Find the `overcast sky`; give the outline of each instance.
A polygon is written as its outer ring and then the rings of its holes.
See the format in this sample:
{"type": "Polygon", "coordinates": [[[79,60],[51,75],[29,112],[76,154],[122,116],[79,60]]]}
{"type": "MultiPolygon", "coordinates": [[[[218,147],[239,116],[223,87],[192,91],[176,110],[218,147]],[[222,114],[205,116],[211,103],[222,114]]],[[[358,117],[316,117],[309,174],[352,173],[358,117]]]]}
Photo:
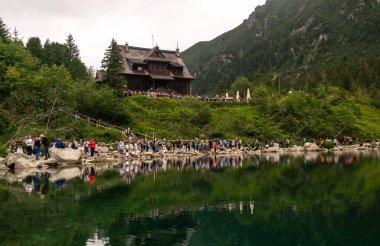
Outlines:
{"type": "Polygon", "coordinates": [[[181,51],[185,50],[199,41],[207,41],[239,25],[246,19],[256,6],[264,4],[265,0],[142,0],[0,0],[0,16],[10,29],[16,27],[25,44],[29,37],[36,36],[40,37],[42,44],[48,38],[52,41],[63,43],[70,32],[73,36],[80,50],[81,57],[87,66],[99,67],[105,51],[113,37],[119,44],[123,44],[127,41],[131,46],[152,47],[152,34],[155,41],[161,49],[175,50],[178,40],[181,51]]]}

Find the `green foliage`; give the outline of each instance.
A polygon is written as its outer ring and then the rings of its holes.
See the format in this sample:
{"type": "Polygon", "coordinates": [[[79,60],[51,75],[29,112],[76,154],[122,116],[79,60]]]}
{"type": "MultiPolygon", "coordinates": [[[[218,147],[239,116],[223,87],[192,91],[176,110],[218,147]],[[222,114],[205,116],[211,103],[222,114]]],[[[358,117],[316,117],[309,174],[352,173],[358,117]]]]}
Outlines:
{"type": "Polygon", "coordinates": [[[236,95],[236,92],[239,91],[241,97],[243,97],[244,94],[249,88],[252,92],[253,85],[248,79],[247,77],[243,76],[238,76],[232,85],[231,84],[230,90],[230,94],[232,95],[236,95]]]}
{"type": "Polygon", "coordinates": [[[0,38],[4,40],[11,38],[10,37],[9,30],[6,25],[3,21],[1,17],[0,18],[0,38]]]}
{"type": "Polygon", "coordinates": [[[87,71],[87,69],[85,65],[79,58],[76,57],[72,59],[68,65],[68,70],[69,70],[71,75],[74,80],[80,80],[84,81],[89,79],[89,75],[87,71]]]}
{"type": "Polygon", "coordinates": [[[211,118],[211,114],[209,108],[205,107],[203,107],[197,112],[196,112],[190,120],[191,123],[199,127],[202,127],[210,122],[211,118]]]}
{"type": "Polygon", "coordinates": [[[79,50],[72,35],[73,34],[69,34],[66,40],[65,46],[67,47],[66,51],[67,59],[68,61],[72,61],[75,58],[79,58],[79,50]]]}
{"type": "Polygon", "coordinates": [[[103,121],[115,124],[121,124],[126,125],[131,121],[131,117],[126,105],[123,102],[123,100],[115,96],[114,92],[111,88],[107,86],[103,86],[99,88],[96,88],[94,83],[85,83],[77,88],[75,101],[79,102],[77,106],[78,111],[97,119],[101,119],[103,121]]]}
{"type": "Polygon", "coordinates": [[[43,58],[43,49],[40,38],[38,37],[32,37],[30,38],[29,38],[27,43],[26,44],[27,51],[28,49],[32,55],[40,60],[44,59],[43,58]]]}
{"type": "Polygon", "coordinates": [[[120,53],[120,49],[117,45],[117,43],[113,38],[111,42],[105,53],[105,55],[102,61],[102,68],[106,73],[105,79],[104,83],[115,89],[119,90],[123,89],[123,83],[125,83],[125,81],[121,75],[120,74],[123,68],[123,61],[120,53]]]}
{"type": "Polygon", "coordinates": [[[64,65],[68,63],[67,54],[67,49],[66,45],[55,42],[53,42],[50,44],[48,43],[46,47],[44,45],[45,55],[45,59],[46,59],[45,63],[49,65],[55,65],[59,66],[63,64],[64,65]]]}

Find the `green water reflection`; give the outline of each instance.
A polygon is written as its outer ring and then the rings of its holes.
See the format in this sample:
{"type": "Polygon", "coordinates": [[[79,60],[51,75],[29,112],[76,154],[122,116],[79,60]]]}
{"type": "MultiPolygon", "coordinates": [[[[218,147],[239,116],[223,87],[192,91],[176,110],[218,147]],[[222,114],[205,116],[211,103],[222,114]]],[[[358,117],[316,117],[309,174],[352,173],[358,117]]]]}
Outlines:
{"type": "Polygon", "coordinates": [[[0,241],[2,245],[83,245],[87,244],[128,245],[142,244],[165,245],[181,244],[204,245],[377,245],[380,240],[379,211],[378,204],[380,196],[380,157],[378,152],[360,153],[327,154],[308,156],[270,155],[264,156],[208,158],[193,160],[163,160],[146,163],[139,168],[135,174],[125,178],[125,169],[122,173],[119,165],[97,166],[96,183],[84,182],[83,176],[64,181],[62,186],[56,185],[53,174],[50,179],[48,191],[43,195],[42,191],[47,175],[41,174],[41,191],[25,192],[26,177],[21,182],[9,178],[12,174],[2,174],[7,180],[0,180],[0,241]]]}

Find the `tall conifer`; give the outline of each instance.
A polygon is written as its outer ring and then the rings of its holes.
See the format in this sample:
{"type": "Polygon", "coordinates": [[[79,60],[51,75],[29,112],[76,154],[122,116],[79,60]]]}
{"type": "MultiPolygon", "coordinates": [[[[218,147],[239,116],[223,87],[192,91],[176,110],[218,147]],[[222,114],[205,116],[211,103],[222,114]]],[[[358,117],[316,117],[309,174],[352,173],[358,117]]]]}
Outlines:
{"type": "Polygon", "coordinates": [[[123,86],[123,82],[125,81],[121,75],[120,74],[123,68],[123,64],[122,57],[120,53],[120,49],[117,45],[116,41],[113,38],[111,42],[105,53],[105,57],[102,61],[102,68],[106,73],[106,77],[104,82],[110,86],[116,89],[121,90],[123,86]]]}
{"type": "Polygon", "coordinates": [[[0,18],[0,37],[4,39],[8,39],[10,36],[9,30],[6,25],[3,21],[1,17],[0,18]]]}
{"type": "Polygon", "coordinates": [[[69,34],[66,40],[65,46],[67,47],[67,52],[66,50],[67,55],[67,59],[70,61],[71,61],[75,58],[79,58],[79,51],[78,47],[75,43],[75,41],[72,35],[73,34],[69,34]]]}

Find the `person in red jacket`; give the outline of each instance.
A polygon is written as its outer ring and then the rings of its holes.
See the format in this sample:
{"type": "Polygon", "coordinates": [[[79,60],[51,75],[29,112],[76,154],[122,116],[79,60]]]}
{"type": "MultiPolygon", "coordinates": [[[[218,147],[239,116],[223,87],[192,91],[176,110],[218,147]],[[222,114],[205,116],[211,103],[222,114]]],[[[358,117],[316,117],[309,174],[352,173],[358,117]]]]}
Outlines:
{"type": "Polygon", "coordinates": [[[91,156],[92,158],[94,156],[96,145],[95,141],[92,139],[91,139],[89,143],[90,150],[91,156]]]}

